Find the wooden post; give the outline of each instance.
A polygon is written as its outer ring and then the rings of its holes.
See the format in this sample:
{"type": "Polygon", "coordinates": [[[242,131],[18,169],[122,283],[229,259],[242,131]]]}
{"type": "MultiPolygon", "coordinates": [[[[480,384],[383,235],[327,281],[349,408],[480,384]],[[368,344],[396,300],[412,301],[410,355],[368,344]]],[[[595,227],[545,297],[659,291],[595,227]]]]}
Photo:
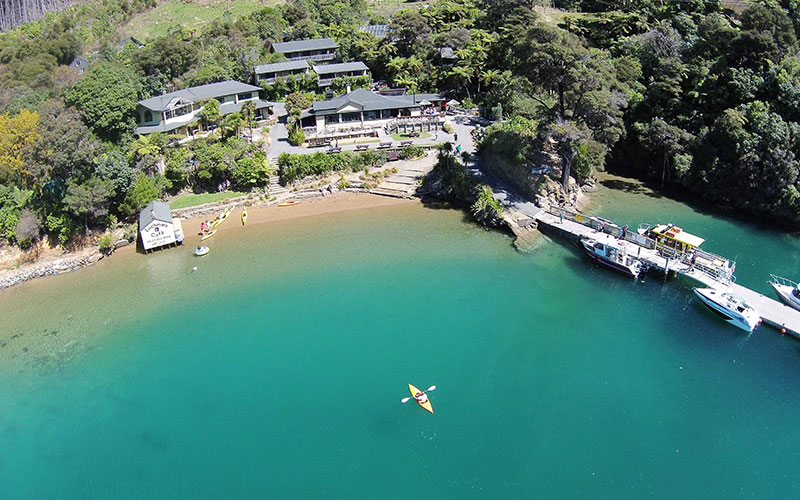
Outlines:
{"type": "Polygon", "coordinates": [[[669,258],[667,255],[666,260],[666,261],[664,273],[664,280],[666,281],[668,276],[669,268],[669,258]]]}

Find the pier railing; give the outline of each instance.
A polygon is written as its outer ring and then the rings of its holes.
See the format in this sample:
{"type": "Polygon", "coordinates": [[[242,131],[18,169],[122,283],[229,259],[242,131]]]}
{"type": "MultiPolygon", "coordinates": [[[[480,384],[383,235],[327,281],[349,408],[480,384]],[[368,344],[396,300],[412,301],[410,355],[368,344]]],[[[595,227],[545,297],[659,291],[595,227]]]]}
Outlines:
{"type": "Polygon", "coordinates": [[[656,240],[638,233],[636,230],[632,230],[621,227],[610,220],[594,216],[587,216],[565,208],[556,206],[551,206],[545,211],[554,216],[582,224],[595,230],[623,239],[623,230],[625,240],[647,249],[654,250],[661,256],[667,259],[684,264],[683,268],[687,274],[700,273],[717,282],[728,284],[736,280],[729,266],[729,259],[697,248],[691,253],[680,252],[670,247],[660,244],[656,240]]]}

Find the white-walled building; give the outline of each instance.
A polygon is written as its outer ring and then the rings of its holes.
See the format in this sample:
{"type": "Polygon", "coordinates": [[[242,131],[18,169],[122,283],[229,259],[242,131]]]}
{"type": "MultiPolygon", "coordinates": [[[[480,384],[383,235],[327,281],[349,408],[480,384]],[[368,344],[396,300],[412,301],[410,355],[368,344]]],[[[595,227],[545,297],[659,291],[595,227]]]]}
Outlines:
{"type": "Polygon", "coordinates": [[[139,233],[142,247],[146,252],[153,249],[169,245],[182,243],[184,238],[181,225],[179,219],[173,220],[168,203],[153,201],[140,212],[139,221],[139,233]]]}
{"type": "Polygon", "coordinates": [[[256,120],[266,119],[271,112],[273,104],[259,99],[260,87],[240,82],[229,80],[175,91],[140,101],[137,110],[137,124],[136,133],[145,135],[156,132],[182,132],[188,135],[199,120],[199,113],[207,99],[216,99],[220,104],[220,116],[240,111],[245,102],[252,101],[256,104],[255,116],[256,120]]]}
{"type": "Polygon", "coordinates": [[[387,96],[365,89],[356,89],[348,94],[325,101],[314,101],[312,107],[301,114],[301,123],[304,131],[313,134],[331,133],[343,130],[368,129],[383,128],[394,120],[416,117],[424,119],[423,109],[441,111],[447,99],[437,94],[410,94],[387,96]]]}

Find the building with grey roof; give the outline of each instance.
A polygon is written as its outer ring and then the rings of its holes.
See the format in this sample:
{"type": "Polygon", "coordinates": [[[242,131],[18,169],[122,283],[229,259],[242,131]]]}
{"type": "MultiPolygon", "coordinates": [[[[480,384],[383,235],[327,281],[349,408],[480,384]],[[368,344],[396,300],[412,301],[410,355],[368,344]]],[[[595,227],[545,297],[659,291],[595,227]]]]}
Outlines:
{"type": "Polygon", "coordinates": [[[271,51],[282,54],[289,60],[309,60],[317,62],[327,62],[336,60],[337,56],[336,50],[339,46],[330,38],[321,38],[317,39],[302,40],[287,42],[273,43],[271,51]]]}
{"type": "Polygon", "coordinates": [[[315,73],[319,76],[318,87],[326,87],[330,85],[335,78],[368,76],[369,68],[361,61],[341,63],[332,64],[315,65],[313,69],[315,73]]]}
{"type": "Polygon", "coordinates": [[[199,119],[199,113],[207,99],[216,99],[220,105],[220,116],[240,111],[245,101],[254,101],[256,106],[255,117],[258,121],[264,119],[271,113],[273,104],[259,99],[260,87],[240,82],[230,80],[175,91],[140,101],[137,107],[137,123],[136,134],[148,134],[156,132],[170,132],[192,134],[199,119]]]}
{"type": "Polygon", "coordinates": [[[179,219],[172,220],[169,204],[158,201],[152,201],[140,212],[139,219],[139,234],[142,247],[146,252],[153,249],[182,242],[184,238],[181,224],[179,219]]]}
{"type": "Polygon", "coordinates": [[[382,128],[394,119],[424,116],[423,108],[432,111],[436,109],[441,110],[446,99],[438,94],[408,94],[396,96],[385,96],[366,89],[356,89],[348,94],[324,101],[314,101],[311,108],[301,114],[301,126],[310,133],[321,134],[336,130],[360,128],[382,128]]]}
{"type": "Polygon", "coordinates": [[[82,56],[78,54],[72,61],[69,66],[77,70],[82,73],[88,69],[90,64],[89,60],[82,56]]]}
{"type": "Polygon", "coordinates": [[[256,66],[254,68],[255,79],[257,83],[274,84],[278,78],[286,78],[309,74],[311,73],[311,68],[306,60],[301,60],[281,62],[256,66]]]}

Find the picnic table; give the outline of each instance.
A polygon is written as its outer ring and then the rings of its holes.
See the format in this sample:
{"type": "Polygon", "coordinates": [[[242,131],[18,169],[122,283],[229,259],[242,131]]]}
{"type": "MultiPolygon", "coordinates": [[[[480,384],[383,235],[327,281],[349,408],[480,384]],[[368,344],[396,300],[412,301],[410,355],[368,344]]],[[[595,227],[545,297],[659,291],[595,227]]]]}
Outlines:
{"type": "Polygon", "coordinates": [[[337,153],[342,151],[342,148],[340,147],[330,147],[327,151],[327,153],[337,153]]]}
{"type": "Polygon", "coordinates": [[[401,141],[400,144],[402,147],[412,145],[413,141],[411,140],[407,140],[405,141],[401,141]]]}
{"type": "Polygon", "coordinates": [[[366,144],[361,144],[363,145],[356,145],[355,150],[358,151],[364,151],[368,149],[370,145],[366,144]]]}
{"type": "Polygon", "coordinates": [[[380,142],[379,146],[377,147],[380,149],[390,148],[392,145],[392,141],[389,141],[385,142],[380,142]]]}
{"type": "Polygon", "coordinates": [[[399,153],[396,151],[390,151],[388,152],[387,153],[387,161],[396,161],[400,159],[399,153]]]}

